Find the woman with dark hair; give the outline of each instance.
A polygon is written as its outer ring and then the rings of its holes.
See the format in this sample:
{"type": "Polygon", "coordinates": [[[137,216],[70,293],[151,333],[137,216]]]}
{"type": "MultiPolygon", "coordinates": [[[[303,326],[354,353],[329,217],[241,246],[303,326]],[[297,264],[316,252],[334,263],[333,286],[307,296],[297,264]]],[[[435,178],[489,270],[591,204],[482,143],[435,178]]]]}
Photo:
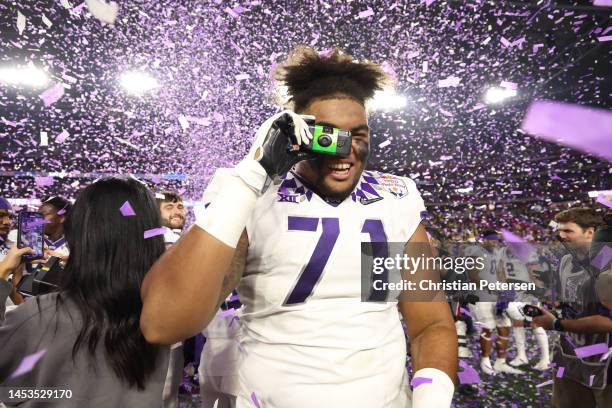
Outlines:
{"type": "MultiPolygon", "coordinates": [[[[146,273],[165,249],[162,235],[146,238],[143,232],[161,226],[160,212],[153,196],[141,182],[129,177],[110,177],[98,181],[81,191],[66,222],[66,238],[70,252],[59,291],[26,302],[7,314],[0,326],[0,387],[34,387],[38,389],[53,387],[64,391],[62,399],[44,399],[55,406],[78,407],[161,407],[163,388],[168,366],[168,348],[151,344],[145,340],[139,326],[142,305],[140,287],[146,273]],[[120,209],[128,201],[136,215],[124,216],[120,209]]],[[[4,298],[11,288],[6,279],[11,264],[7,261],[0,272],[0,319],[4,314],[4,298]]],[[[9,406],[25,400],[21,398],[8,400],[8,395],[0,395],[0,399],[9,406]]],[[[33,399],[22,406],[36,405],[33,399]]]]}

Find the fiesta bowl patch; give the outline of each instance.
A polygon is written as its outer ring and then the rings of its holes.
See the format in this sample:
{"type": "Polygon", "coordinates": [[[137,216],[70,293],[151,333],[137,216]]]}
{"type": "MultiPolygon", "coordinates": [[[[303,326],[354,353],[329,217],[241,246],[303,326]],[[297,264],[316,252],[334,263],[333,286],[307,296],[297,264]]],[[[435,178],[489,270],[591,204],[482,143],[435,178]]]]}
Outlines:
{"type": "Polygon", "coordinates": [[[373,186],[378,189],[386,191],[394,195],[398,198],[402,198],[408,194],[408,188],[406,184],[403,179],[394,176],[388,175],[381,175],[378,179],[377,177],[378,184],[373,186]]]}

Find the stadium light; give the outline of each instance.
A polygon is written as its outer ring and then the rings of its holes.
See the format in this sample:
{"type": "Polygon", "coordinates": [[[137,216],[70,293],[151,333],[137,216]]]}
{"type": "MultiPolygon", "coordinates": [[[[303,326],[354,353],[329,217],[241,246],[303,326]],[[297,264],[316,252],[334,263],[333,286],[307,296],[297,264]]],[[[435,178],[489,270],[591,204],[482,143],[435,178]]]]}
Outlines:
{"type": "Polygon", "coordinates": [[[134,95],[140,95],[159,87],[159,83],[154,77],[147,73],[142,71],[128,71],[123,73],[120,77],[120,83],[127,93],[134,95]]]}
{"type": "Polygon", "coordinates": [[[372,100],[369,104],[370,108],[374,110],[385,110],[385,111],[401,109],[407,105],[407,98],[392,91],[386,90],[381,91],[377,91],[374,96],[372,100]]]}
{"type": "Polygon", "coordinates": [[[31,65],[20,67],[4,67],[0,68],[0,82],[11,85],[20,85],[32,87],[41,87],[48,83],[49,80],[47,74],[43,70],[31,65]]]}
{"type": "Polygon", "coordinates": [[[517,95],[517,90],[504,87],[492,87],[487,90],[484,98],[486,103],[491,104],[496,104],[501,102],[509,98],[513,97],[517,95]]]}

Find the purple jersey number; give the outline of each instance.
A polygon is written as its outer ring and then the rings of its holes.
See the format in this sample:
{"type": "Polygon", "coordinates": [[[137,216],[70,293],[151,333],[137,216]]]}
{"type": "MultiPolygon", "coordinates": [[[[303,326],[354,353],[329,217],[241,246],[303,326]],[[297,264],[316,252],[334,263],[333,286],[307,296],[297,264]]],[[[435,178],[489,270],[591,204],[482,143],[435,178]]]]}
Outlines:
{"type": "MultiPolygon", "coordinates": [[[[320,219],[322,224],[322,232],[311,256],[308,262],[300,274],[294,287],[285,300],[284,305],[292,305],[305,302],[312,293],[317,283],[318,283],[340,233],[338,218],[320,218],[288,216],[288,230],[293,231],[303,231],[316,232],[320,219]]],[[[372,242],[384,242],[384,248],[386,249],[386,237],[381,220],[366,220],[363,227],[362,232],[369,233],[372,242]]],[[[386,279],[386,270],[381,279],[386,279]]],[[[374,248],[380,248],[379,245],[374,248]]],[[[379,256],[387,256],[382,254],[379,256]]]]}
{"type": "MultiPolygon", "coordinates": [[[[361,232],[369,234],[372,245],[372,254],[373,258],[384,258],[388,257],[388,250],[387,239],[382,222],[381,220],[375,219],[366,219],[361,232]]],[[[385,301],[387,296],[387,289],[383,290],[378,290],[371,293],[368,299],[370,301],[385,301]]],[[[389,280],[388,276],[389,274],[387,268],[379,275],[378,279],[385,283],[389,280]]]]}

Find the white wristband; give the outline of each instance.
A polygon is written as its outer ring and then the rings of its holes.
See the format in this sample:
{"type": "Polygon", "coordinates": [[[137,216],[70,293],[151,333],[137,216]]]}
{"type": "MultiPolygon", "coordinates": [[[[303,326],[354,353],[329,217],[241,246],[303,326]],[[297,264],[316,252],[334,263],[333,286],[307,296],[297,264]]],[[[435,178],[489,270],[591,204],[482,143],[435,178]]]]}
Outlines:
{"type": "Polygon", "coordinates": [[[447,374],[440,370],[433,368],[424,368],[419,370],[414,374],[413,383],[413,388],[412,408],[450,408],[454,392],[454,384],[447,374]]]}
{"type": "Polygon", "coordinates": [[[247,221],[255,206],[258,196],[256,192],[239,177],[234,169],[218,169],[213,177],[207,189],[217,192],[212,201],[202,214],[197,216],[195,224],[230,247],[235,248],[241,236],[247,221]]]}

